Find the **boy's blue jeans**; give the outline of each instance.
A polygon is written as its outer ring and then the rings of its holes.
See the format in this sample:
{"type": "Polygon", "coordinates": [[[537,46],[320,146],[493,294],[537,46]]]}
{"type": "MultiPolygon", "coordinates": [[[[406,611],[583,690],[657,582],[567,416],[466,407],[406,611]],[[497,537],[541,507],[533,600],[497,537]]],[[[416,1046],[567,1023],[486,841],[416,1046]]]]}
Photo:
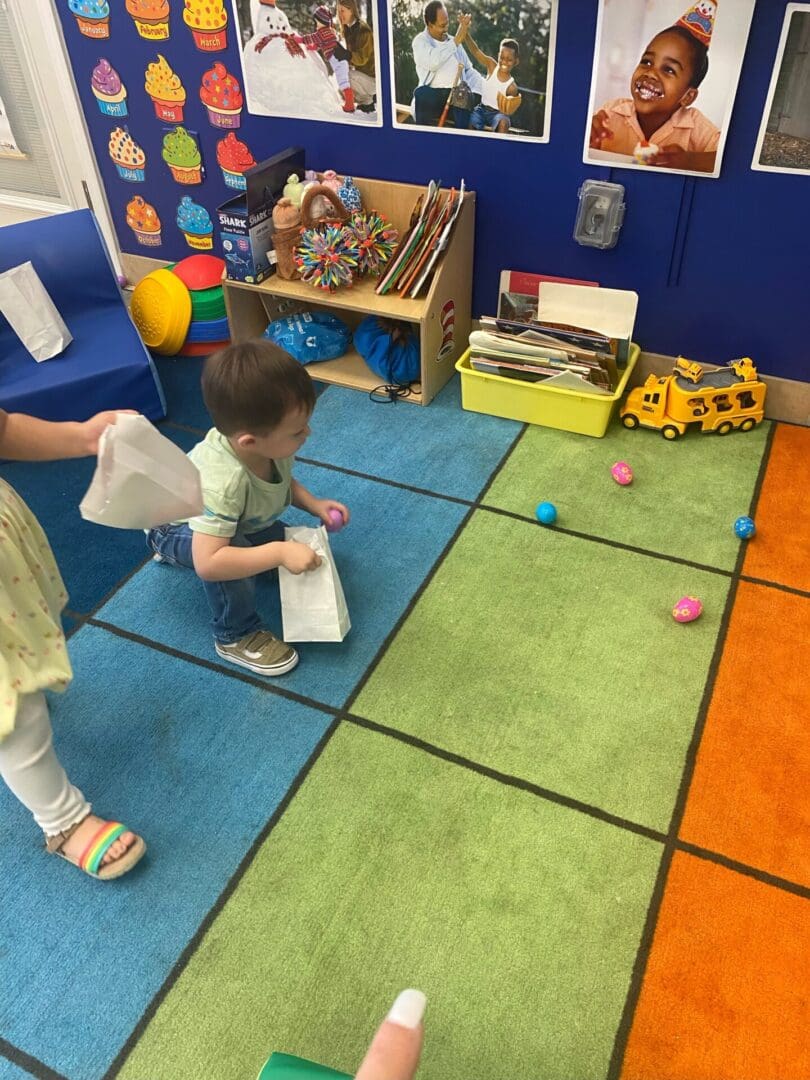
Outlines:
{"type": "MultiPolygon", "coordinates": [[[[256,609],[255,596],[255,576],[242,579],[226,581],[202,581],[211,612],[211,627],[215,640],[221,644],[232,644],[263,626],[256,609]]],[[[193,568],[192,549],[192,532],[187,524],[162,526],[148,531],[147,546],[170,564],[193,568]]],[[[230,539],[230,545],[240,547],[257,546],[267,542],[284,540],[283,522],[276,521],[268,528],[257,533],[245,534],[238,533],[230,539]]]]}

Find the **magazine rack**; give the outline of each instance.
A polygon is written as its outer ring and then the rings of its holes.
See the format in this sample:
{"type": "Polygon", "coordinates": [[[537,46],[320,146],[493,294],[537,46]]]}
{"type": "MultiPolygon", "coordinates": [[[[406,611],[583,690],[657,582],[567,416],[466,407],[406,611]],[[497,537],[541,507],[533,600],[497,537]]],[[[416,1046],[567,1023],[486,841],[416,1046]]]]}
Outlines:
{"type": "MultiPolygon", "coordinates": [[[[232,340],[237,343],[262,335],[270,321],[301,310],[331,310],[354,328],[368,314],[419,324],[422,377],[405,400],[426,406],[453,374],[456,361],[467,348],[470,326],[475,200],[475,192],[466,193],[446,251],[440,255],[432,279],[417,299],[404,298],[397,292],[379,297],[375,292],[378,278],[363,277],[354,286],[327,293],[299,280],[285,281],[275,274],[258,285],[223,279],[223,287],[232,340]]],[[[393,223],[402,239],[408,230],[415,205],[426,189],[417,185],[355,178],[365,209],[374,209],[393,223]]],[[[313,364],[309,371],[317,380],[368,392],[381,385],[382,379],[371,371],[353,347],[339,359],[313,364]]]]}

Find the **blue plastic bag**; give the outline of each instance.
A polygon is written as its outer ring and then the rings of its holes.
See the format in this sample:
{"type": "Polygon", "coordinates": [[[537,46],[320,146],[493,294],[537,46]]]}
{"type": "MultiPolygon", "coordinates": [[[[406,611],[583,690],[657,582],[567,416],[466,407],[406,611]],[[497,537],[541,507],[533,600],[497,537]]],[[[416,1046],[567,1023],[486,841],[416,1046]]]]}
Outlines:
{"type": "Polygon", "coordinates": [[[343,355],[348,349],[351,338],[351,330],[344,322],[333,315],[325,312],[314,311],[299,313],[271,322],[263,335],[282,348],[302,364],[333,359],[343,355]]]}
{"type": "Polygon", "coordinates": [[[357,327],[354,337],[355,348],[372,370],[390,385],[402,386],[418,380],[421,374],[419,337],[410,324],[383,319],[376,316],[367,316],[357,327]]]}

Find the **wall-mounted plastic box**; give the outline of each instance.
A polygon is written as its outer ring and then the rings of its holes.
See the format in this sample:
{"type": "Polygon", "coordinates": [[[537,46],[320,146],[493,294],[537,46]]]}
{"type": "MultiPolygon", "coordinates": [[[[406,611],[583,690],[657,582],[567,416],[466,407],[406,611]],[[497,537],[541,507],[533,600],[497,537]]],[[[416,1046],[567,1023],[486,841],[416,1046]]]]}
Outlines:
{"type": "Polygon", "coordinates": [[[579,204],[573,237],[579,244],[604,249],[615,247],[624,217],[625,208],[624,197],[624,185],[596,180],[585,180],[578,192],[579,204]]]}

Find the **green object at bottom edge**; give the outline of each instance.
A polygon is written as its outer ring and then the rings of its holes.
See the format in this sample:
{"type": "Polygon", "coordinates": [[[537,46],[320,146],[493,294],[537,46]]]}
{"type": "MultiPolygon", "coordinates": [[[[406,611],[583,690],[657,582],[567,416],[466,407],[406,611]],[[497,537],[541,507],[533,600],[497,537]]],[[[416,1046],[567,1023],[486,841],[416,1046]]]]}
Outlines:
{"type": "Polygon", "coordinates": [[[326,1078],[340,1078],[340,1080],[352,1080],[351,1075],[293,1056],[280,1053],[273,1053],[262,1069],[257,1080],[326,1080],[326,1078]]]}

